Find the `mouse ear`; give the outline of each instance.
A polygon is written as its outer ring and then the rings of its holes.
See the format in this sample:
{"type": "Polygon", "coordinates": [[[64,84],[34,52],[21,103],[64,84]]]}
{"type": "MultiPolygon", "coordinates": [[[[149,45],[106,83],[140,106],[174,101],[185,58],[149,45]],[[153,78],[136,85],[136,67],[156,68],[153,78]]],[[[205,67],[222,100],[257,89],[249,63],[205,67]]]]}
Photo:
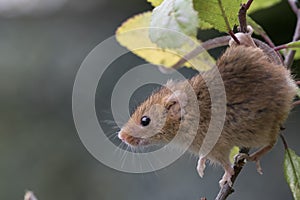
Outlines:
{"type": "Polygon", "coordinates": [[[169,96],[165,98],[164,103],[165,103],[164,105],[170,117],[176,119],[180,119],[182,115],[186,114],[184,108],[187,104],[188,99],[186,94],[183,91],[177,90],[169,96]]]}

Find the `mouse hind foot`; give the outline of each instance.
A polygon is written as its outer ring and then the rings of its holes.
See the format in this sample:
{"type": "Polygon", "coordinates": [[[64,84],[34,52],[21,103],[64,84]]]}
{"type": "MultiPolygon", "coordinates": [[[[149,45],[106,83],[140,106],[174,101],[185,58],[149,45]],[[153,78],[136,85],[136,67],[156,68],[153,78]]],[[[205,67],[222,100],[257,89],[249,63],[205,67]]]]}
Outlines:
{"type": "Polygon", "coordinates": [[[219,184],[221,188],[227,183],[228,183],[231,188],[232,184],[231,178],[234,174],[235,173],[233,168],[229,165],[230,166],[223,167],[225,172],[222,178],[219,182],[219,184]]]}

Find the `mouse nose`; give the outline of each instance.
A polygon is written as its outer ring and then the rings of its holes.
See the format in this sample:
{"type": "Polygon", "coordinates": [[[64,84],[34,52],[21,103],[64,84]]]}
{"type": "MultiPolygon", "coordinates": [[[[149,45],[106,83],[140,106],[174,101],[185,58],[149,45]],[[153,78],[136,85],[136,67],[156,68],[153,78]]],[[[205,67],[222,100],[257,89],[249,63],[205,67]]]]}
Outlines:
{"type": "Polygon", "coordinates": [[[118,134],[118,138],[124,142],[126,138],[126,135],[123,130],[122,132],[122,129],[121,129],[118,134]]]}
{"type": "Polygon", "coordinates": [[[119,139],[122,140],[121,131],[119,131],[118,136],[119,139]]]}

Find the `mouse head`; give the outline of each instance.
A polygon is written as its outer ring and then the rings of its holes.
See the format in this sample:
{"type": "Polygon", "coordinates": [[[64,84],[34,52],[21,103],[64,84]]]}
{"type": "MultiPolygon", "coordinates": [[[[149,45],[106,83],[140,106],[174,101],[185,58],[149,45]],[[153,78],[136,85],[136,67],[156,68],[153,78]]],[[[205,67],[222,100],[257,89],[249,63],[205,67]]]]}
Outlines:
{"type": "Polygon", "coordinates": [[[184,114],[184,108],[187,103],[187,97],[185,93],[179,90],[172,92],[168,88],[163,88],[152,95],[136,109],[129,120],[125,125],[120,131],[118,136],[122,141],[131,146],[142,146],[154,144],[162,144],[170,142],[174,137],[179,127],[181,119],[184,114]]]}

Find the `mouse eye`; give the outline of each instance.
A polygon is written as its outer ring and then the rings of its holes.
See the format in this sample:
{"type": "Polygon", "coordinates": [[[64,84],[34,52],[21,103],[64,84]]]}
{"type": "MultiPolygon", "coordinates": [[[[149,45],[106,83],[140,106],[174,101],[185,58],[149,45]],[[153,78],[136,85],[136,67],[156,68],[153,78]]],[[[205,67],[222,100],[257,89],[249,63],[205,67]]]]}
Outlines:
{"type": "Polygon", "coordinates": [[[148,116],[143,116],[141,119],[141,125],[143,126],[145,126],[149,125],[149,124],[151,120],[148,116]]]}

